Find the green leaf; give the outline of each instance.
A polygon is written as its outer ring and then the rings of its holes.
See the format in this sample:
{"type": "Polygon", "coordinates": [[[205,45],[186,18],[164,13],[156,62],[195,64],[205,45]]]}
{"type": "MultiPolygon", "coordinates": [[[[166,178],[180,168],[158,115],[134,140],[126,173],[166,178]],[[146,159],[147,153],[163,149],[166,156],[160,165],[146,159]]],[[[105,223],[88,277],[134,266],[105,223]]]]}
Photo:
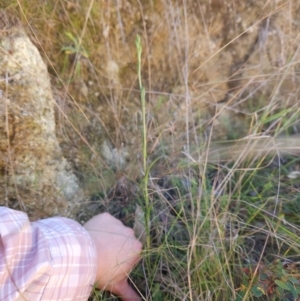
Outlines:
{"type": "Polygon", "coordinates": [[[290,292],[292,293],[294,299],[296,299],[298,297],[298,293],[295,288],[293,284],[289,282],[287,282],[287,286],[290,288],[290,292]]]}
{"type": "Polygon", "coordinates": [[[277,293],[281,296],[285,295],[284,294],[284,291],[281,287],[277,287],[277,293]]]}
{"type": "Polygon", "coordinates": [[[259,277],[260,280],[267,280],[268,279],[268,275],[266,274],[261,274],[259,277]]]}
{"type": "Polygon", "coordinates": [[[256,285],[251,289],[251,293],[256,297],[260,297],[263,296],[265,292],[264,291],[262,288],[257,285],[256,285]]]}
{"type": "Polygon", "coordinates": [[[272,114],[272,116],[265,118],[261,121],[264,123],[267,123],[282,117],[284,116],[292,110],[290,109],[285,109],[287,110],[283,110],[279,112],[276,114],[272,114]]]}
{"type": "Polygon", "coordinates": [[[234,301],[242,301],[245,295],[245,292],[238,292],[236,295],[236,297],[234,301]]]}
{"type": "Polygon", "coordinates": [[[279,280],[275,280],[275,283],[280,287],[285,290],[289,290],[288,291],[291,289],[287,286],[287,284],[279,280]]]}
{"type": "Polygon", "coordinates": [[[300,284],[300,281],[297,279],[293,277],[289,277],[288,279],[291,283],[296,284],[300,284]]]}
{"type": "Polygon", "coordinates": [[[300,293],[300,286],[295,286],[295,290],[296,290],[299,295],[300,293]]]}
{"type": "Polygon", "coordinates": [[[76,39],[73,35],[73,34],[69,32],[65,32],[65,34],[72,42],[73,40],[73,42],[76,46],[77,42],[76,39]]]}

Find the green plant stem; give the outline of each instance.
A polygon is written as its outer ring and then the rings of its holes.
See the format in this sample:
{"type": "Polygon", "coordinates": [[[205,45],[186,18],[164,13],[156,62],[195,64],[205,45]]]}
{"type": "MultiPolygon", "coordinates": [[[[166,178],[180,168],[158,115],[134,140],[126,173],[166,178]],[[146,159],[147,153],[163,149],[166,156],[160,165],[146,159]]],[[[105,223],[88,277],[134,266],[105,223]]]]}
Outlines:
{"type": "Polygon", "coordinates": [[[146,243],[148,250],[150,247],[150,216],[151,210],[149,202],[148,183],[149,171],[147,167],[147,136],[146,113],[145,89],[142,84],[141,68],[142,62],[142,50],[141,39],[139,35],[137,35],[136,40],[136,44],[138,59],[138,78],[141,97],[142,115],[142,126],[143,148],[142,146],[143,168],[144,175],[143,182],[143,192],[145,200],[145,222],[146,234],[147,240],[146,238],[146,243]]]}

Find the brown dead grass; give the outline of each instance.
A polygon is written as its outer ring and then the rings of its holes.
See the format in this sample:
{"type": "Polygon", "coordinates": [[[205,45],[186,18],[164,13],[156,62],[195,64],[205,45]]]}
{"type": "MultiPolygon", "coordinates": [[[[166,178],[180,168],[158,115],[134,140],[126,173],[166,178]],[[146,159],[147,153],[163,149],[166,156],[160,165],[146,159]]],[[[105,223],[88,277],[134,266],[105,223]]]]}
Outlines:
{"type": "MultiPolygon", "coordinates": [[[[19,0],[0,3],[20,18],[28,33],[47,63],[57,101],[57,133],[65,155],[72,164],[85,189],[98,206],[96,210],[110,210],[130,224],[134,218],[134,204],[137,198],[139,184],[142,177],[141,111],[137,77],[136,34],[141,35],[143,48],[142,73],[147,95],[148,164],[157,160],[151,168],[150,197],[153,207],[153,220],[158,220],[155,230],[155,245],[149,255],[150,261],[143,264],[143,268],[157,267],[158,272],[147,276],[141,267],[139,279],[142,290],[149,300],[163,300],[163,295],[182,300],[222,300],[222,290],[226,291],[225,296],[234,294],[234,277],[229,262],[234,256],[233,246],[237,247],[236,231],[228,237],[223,236],[226,225],[240,222],[236,212],[228,214],[231,201],[221,206],[213,196],[235,184],[228,199],[242,188],[251,162],[262,161],[271,148],[273,157],[288,147],[293,154],[298,154],[298,136],[281,142],[277,135],[299,134],[299,80],[298,71],[299,53],[298,46],[300,23],[298,19],[300,5],[295,1],[182,1],[90,1],[35,1],[19,0]],[[190,242],[183,244],[186,257],[175,256],[172,244],[163,244],[164,234],[179,224],[178,233],[190,242]],[[221,161],[210,197],[206,196],[205,180],[212,163],[221,161]],[[224,276],[212,277],[211,282],[219,282],[214,291],[202,278],[218,273],[224,276]],[[170,175],[177,177],[179,182],[161,186],[161,181],[170,181],[170,175]],[[204,197],[208,214],[204,216],[199,204],[204,197]],[[230,145],[221,142],[243,137],[247,138],[230,145]],[[174,271],[188,268],[189,273],[173,276],[174,271]],[[238,180],[234,179],[235,171],[244,170],[238,180]],[[179,189],[179,196],[168,198],[167,191],[177,194],[179,189]],[[227,254],[224,240],[232,246],[227,254]],[[180,228],[188,225],[188,235],[180,228]],[[188,265],[180,267],[180,258],[188,265]],[[271,144],[261,144],[265,137],[271,144]],[[227,167],[230,160],[234,161],[233,167],[227,167]],[[194,222],[195,215],[204,217],[194,222]],[[202,272],[194,272],[202,266],[202,272]],[[222,175],[223,167],[228,173],[222,175]]],[[[234,251],[242,257],[243,250],[234,251]]],[[[266,165],[256,164],[256,170],[266,165]]],[[[95,212],[94,208],[85,217],[95,212]]]]}

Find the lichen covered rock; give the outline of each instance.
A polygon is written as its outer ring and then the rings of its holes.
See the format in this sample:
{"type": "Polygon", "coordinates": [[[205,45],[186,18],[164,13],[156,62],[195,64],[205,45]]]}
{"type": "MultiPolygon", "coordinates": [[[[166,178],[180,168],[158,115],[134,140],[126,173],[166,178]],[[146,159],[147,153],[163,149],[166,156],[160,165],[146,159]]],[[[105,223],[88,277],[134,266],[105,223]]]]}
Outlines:
{"type": "Polygon", "coordinates": [[[55,134],[54,103],[51,89],[49,76],[45,65],[38,51],[19,25],[13,26],[0,30],[0,87],[1,91],[0,110],[0,183],[1,187],[0,200],[0,205],[7,205],[25,210],[34,219],[59,213],[70,216],[76,206],[83,198],[83,194],[79,186],[78,181],[66,160],[63,156],[55,134]]]}

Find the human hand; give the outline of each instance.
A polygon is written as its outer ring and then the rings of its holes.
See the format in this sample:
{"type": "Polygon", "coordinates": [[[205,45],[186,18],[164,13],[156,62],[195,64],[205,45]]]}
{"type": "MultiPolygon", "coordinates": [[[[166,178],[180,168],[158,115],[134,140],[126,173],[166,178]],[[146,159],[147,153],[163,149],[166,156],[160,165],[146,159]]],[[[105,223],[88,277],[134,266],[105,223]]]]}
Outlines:
{"type": "Polygon", "coordinates": [[[95,216],[86,223],[84,224],[84,228],[89,232],[96,246],[98,259],[98,265],[96,279],[96,283],[99,289],[103,290],[107,290],[120,297],[124,301],[139,301],[141,300],[137,293],[129,286],[127,279],[130,272],[140,259],[141,255],[142,245],[135,237],[132,229],[124,226],[121,221],[107,213],[103,213],[95,216]]]}

